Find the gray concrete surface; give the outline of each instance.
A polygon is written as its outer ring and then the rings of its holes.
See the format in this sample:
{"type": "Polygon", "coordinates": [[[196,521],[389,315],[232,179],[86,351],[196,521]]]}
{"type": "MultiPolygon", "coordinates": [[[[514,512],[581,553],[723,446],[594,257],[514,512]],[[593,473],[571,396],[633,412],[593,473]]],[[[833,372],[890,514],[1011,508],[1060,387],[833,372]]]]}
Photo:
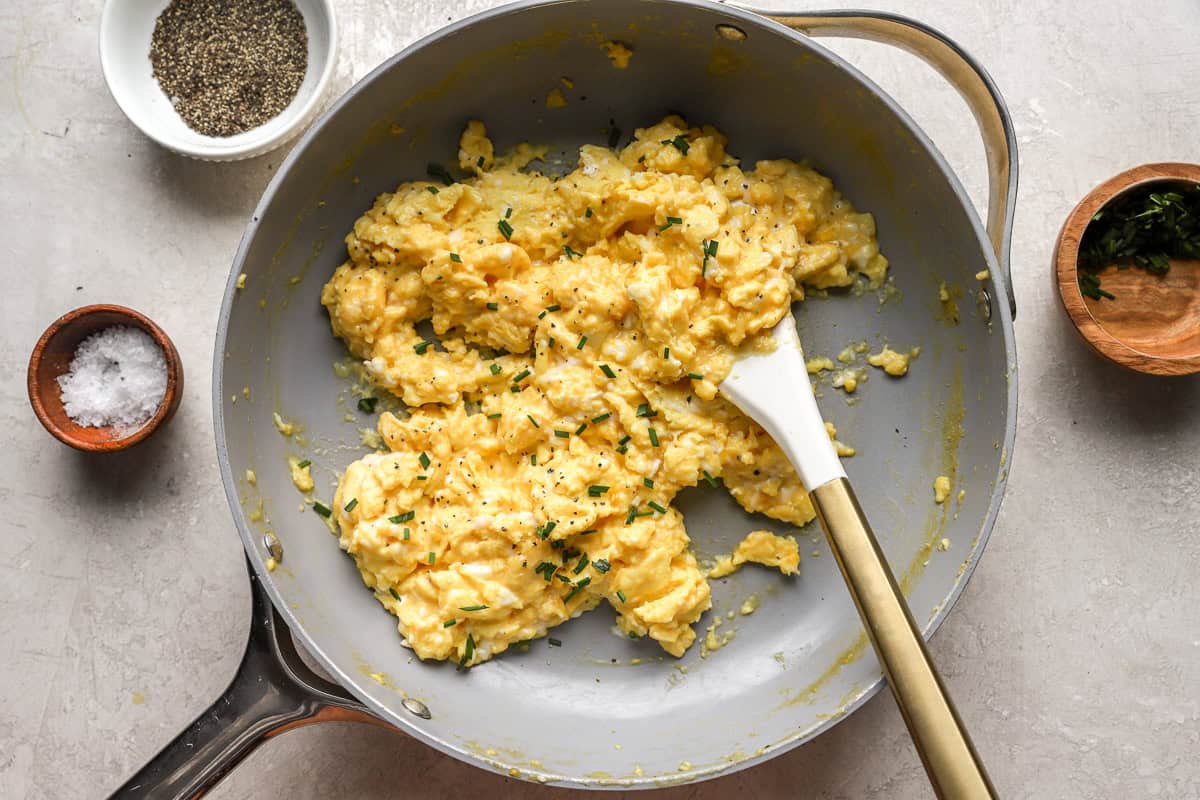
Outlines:
{"type": "MultiPolygon", "coordinates": [[[[0,262],[3,269],[0,407],[0,798],[103,797],[214,699],[233,673],[247,628],[248,596],[240,547],[218,482],[209,409],[209,357],[221,288],[244,222],[281,157],[278,153],[237,165],[200,164],[165,153],[128,124],[105,90],[96,52],[99,1],[0,2],[0,262]],[[68,308],[99,300],[133,305],[157,319],[176,340],[187,367],[187,394],[170,429],[132,453],[100,460],[66,450],[40,429],[25,400],[24,365],[43,326],[68,308]]],[[[879,0],[877,5],[924,19],[952,35],[986,64],[1006,95],[1020,133],[1022,182],[1014,250],[1021,370],[1020,429],[1007,500],[986,555],[958,606],[933,641],[933,651],[1003,795],[1015,798],[1200,797],[1200,380],[1153,380],[1123,372],[1091,356],[1068,326],[1052,290],[1049,262],[1058,227],[1072,204],[1100,179],[1144,161],[1200,159],[1200,4],[1185,0],[1136,5],[1120,2],[879,0]]],[[[402,736],[347,724],[294,731],[265,745],[211,795],[215,798],[566,797],[574,795],[512,782],[458,763],[402,736]]],[[[819,740],[758,768],[704,784],[642,796],[669,799],[722,797],[911,798],[930,793],[891,699],[885,693],[819,740]]],[[[963,104],[916,60],[867,43],[835,45],[897,97],[932,135],[978,199],[984,182],[982,154],[963,104]]],[[[338,0],[342,27],[340,89],[422,34],[489,3],[338,0]]]]}

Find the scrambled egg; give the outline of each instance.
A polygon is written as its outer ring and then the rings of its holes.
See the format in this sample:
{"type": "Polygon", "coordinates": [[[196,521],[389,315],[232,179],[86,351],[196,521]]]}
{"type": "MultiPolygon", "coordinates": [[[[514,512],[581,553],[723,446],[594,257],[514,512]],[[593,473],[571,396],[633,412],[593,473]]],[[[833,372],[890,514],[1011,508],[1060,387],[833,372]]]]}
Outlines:
{"type": "Polygon", "coordinates": [[[311,475],[311,462],[291,457],[288,462],[291,479],[296,489],[302,493],[306,493],[311,492],[314,488],[314,482],[311,475]]]}
{"type": "MultiPolygon", "coordinates": [[[[460,141],[459,165],[473,176],[450,186],[414,181],[378,198],[346,238],[349,256],[321,293],[334,329],[376,382],[404,400],[409,415],[381,414],[378,430],[389,451],[367,455],[346,468],[332,505],[341,543],[419,657],[476,664],[606,601],[616,611],[618,628],[630,637],[650,636],[668,653],[679,657],[697,638],[692,626],[710,606],[710,591],[672,499],[681,488],[719,480],[744,508],[799,526],[814,518],[806,492],[786,458],[762,429],[716,393],[740,347],[762,346],[763,336],[809,288],[845,287],[862,277],[879,286],[888,266],[875,241],[873,218],[856,210],[810,167],[787,160],[761,161],[747,170],[725,150],[726,138],[712,127],[696,128],[673,116],[643,130],[621,151],[585,144],[575,171],[557,180],[523,168],[543,152],[526,144],[498,157],[482,123],[470,121],[460,141]],[[439,341],[428,341],[415,327],[429,320],[439,341]]],[[[794,572],[800,558],[794,541],[775,556],[756,549],[780,547],[753,533],[741,555],[794,572]]]]}
{"type": "Polygon", "coordinates": [[[952,484],[950,478],[944,475],[940,475],[935,478],[933,484],[935,503],[940,505],[945,503],[949,496],[952,488],[952,484]]]}
{"type": "Polygon", "coordinates": [[[624,44],[617,41],[609,41],[604,43],[603,48],[606,54],[615,68],[623,70],[627,68],[634,52],[624,44]]]}
{"type": "Polygon", "coordinates": [[[908,371],[911,354],[905,354],[894,351],[889,347],[885,345],[879,353],[869,355],[867,361],[870,365],[881,368],[889,375],[896,377],[903,377],[908,371]]]}
{"type": "Polygon", "coordinates": [[[779,569],[783,575],[792,575],[798,571],[800,558],[797,541],[791,537],[781,537],[767,530],[756,530],[746,536],[731,555],[718,557],[714,566],[708,573],[709,578],[724,577],[736,571],[743,563],[752,562],[779,569]]]}

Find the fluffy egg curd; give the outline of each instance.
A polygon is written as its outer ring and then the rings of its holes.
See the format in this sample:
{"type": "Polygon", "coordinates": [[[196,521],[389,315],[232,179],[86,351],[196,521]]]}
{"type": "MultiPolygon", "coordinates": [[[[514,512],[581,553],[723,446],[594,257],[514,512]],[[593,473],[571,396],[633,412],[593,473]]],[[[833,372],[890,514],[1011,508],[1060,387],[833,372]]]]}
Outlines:
{"type": "MultiPolygon", "coordinates": [[[[575,171],[557,179],[526,168],[544,152],[527,145],[497,156],[482,122],[471,121],[460,139],[459,166],[472,176],[455,183],[409,182],[378,198],[346,237],[349,257],[322,290],[332,327],[377,383],[404,401],[408,416],[383,413],[377,427],[387,449],[352,462],[339,483],[333,507],[341,542],[418,657],[476,664],[607,601],[629,638],[649,637],[677,657],[697,638],[692,626],[710,606],[710,590],[672,498],[684,487],[722,484],[745,509],[799,526],[815,516],[805,490],[789,463],[764,430],[716,393],[741,347],[753,347],[812,288],[845,287],[862,277],[877,287],[889,266],[876,244],[873,217],[855,210],[824,177],[802,162],[768,159],[746,169],[728,152],[723,134],[672,116],[644,129],[622,150],[584,145],[575,171]],[[416,327],[427,320],[439,338],[429,341],[416,327]]],[[[781,539],[777,555],[765,535],[755,535],[740,555],[794,572],[800,559],[794,541],[781,539]]]]}

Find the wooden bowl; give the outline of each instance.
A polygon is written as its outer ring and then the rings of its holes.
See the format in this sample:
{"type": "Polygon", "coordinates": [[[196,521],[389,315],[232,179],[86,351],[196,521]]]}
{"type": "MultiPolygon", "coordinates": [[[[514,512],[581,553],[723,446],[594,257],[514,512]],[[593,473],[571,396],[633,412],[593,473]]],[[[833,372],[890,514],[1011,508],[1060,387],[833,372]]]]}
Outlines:
{"type": "Polygon", "coordinates": [[[153,322],[141,313],[122,306],[101,304],[78,308],[62,316],[49,326],[35,345],[28,364],[27,385],[30,402],[39,421],[58,440],[79,450],[94,452],[114,452],[128,448],[146,439],[175,414],[182,396],[183,382],[182,363],[177,350],[167,335],[153,322]],[[74,422],[67,414],[62,401],[58,378],[66,373],[78,345],[91,334],[114,325],[125,325],[141,329],[150,335],[162,350],[167,368],[167,384],[163,399],[152,418],[133,431],[111,427],[85,427],[74,422]]]}
{"type": "Polygon", "coordinates": [[[1116,300],[1085,298],[1080,291],[1077,266],[1081,237],[1095,214],[1114,198],[1131,189],[1157,183],[1180,185],[1200,183],[1200,165],[1177,163],[1155,163],[1132,168],[1097,186],[1078,203],[1066,220],[1058,239],[1054,260],[1057,285],[1067,315],[1088,344],[1111,361],[1136,371],[1159,375],[1185,375],[1200,372],[1200,260],[1172,260],[1169,272],[1162,277],[1141,269],[1108,267],[1098,272],[1104,289],[1116,296],[1116,300]]]}

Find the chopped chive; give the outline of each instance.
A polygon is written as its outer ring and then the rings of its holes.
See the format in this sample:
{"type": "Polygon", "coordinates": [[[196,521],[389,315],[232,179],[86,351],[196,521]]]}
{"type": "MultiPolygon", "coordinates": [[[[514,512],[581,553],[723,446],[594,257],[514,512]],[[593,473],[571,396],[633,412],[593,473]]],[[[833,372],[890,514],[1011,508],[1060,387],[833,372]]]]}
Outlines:
{"type": "Polygon", "coordinates": [[[606,364],[602,364],[599,368],[605,375],[607,377],[614,380],[616,376],[612,369],[606,364]]]}
{"type": "Polygon", "coordinates": [[[615,126],[609,127],[608,140],[608,148],[615,148],[620,140],[621,134],[621,130],[615,126]]]}
{"type": "Polygon", "coordinates": [[[387,520],[393,524],[399,524],[405,521],[401,516],[398,515],[387,518],[389,519],[387,520]]]}
{"type": "Polygon", "coordinates": [[[627,514],[625,522],[626,525],[632,524],[638,513],[636,505],[631,505],[627,514]]]}
{"type": "Polygon", "coordinates": [[[640,638],[640,635],[635,632],[630,631],[629,633],[628,631],[628,638],[633,639],[635,640],[640,638]]]}
{"type": "Polygon", "coordinates": [[[428,340],[424,340],[414,346],[414,351],[419,355],[423,355],[427,350],[433,343],[432,341],[428,340]]]}
{"type": "Polygon", "coordinates": [[[448,628],[452,627],[456,625],[458,621],[457,619],[452,619],[443,623],[443,628],[448,628]]]}
{"type": "Polygon", "coordinates": [[[564,599],[564,603],[569,601],[579,592],[585,587],[591,583],[590,577],[585,577],[575,584],[573,589],[564,599]]]}
{"type": "Polygon", "coordinates": [[[598,497],[608,492],[610,487],[606,485],[592,485],[588,487],[588,494],[593,497],[598,497]]]}
{"type": "Polygon", "coordinates": [[[562,307],[558,304],[553,304],[546,307],[545,310],[547,312],[558,312],[562,307]]]}
{"type": "Polygon", "coordinates": [[[654,488],[654,481],[647,477],[643,477],[643,484],[648,488],[654,488]]]}
{"type": "Polygon", "coordinates": [[[314,512],[323,517],[327,518],[331,517],[332,509],[318,501],[313,501],[313,508],[314,512]]]}
{"type": "Polygon", "coordinates": [[[499,412],[486,415],[486,419],[498,419],[502,417],[502,413],[499,412]]]}
{"type": "Polygon", "coordinates": [[[512,383],[518,383],[531,375],[531,371],[528,369],[523,370],[512,378],[512,383]]]}
{"type": "Polygon", "coordinates": [[[591,419],[592,424],[598,424],[603,422],[611,417],[611,413],[606,412],[591,419]]]}
{"type": "Polygon", "coordinates": [[[503,219],[498,222],[498,228],[506,240],[510,240],[514,229],[506,220],[503,219]]]}
{"type": "Polygon", "coordinates": [[[468,633],[463,660],[460,663],[465,666],[473,657],[475,649],[475,644],[472,633],[468,633]]]}
{"type": "Polygon", "coordinates": [[[591,208],[592,207],[587,207],[585,213],[585,218],[590,218],[593,216],[593,212],[591,208]]]}
{"type": "Polygon", "coordinates": [[[492,363],[489,368],[493,375],[498,375],[502,371],[500,366],[496,363],[492,363]]]}
{"type": "Polygon", "coordinates": [[[398,593],[394,587],[389,587],[389,592],[393,598],[398,601],[402,601],[402,597],[398,593]]]}
{"type": "Polygon", "coordinates": [[[682,155],[687,155],[689,148],[689,143],[686,136],[682,134],[670,139],[662,140],[659,144],[672,145],[681,151],[682,155]]]}
{"type": "Polygon", "coordinates": [[[531,454],[530,461],[531,461],[531,465],[536,466],[537,464],[537,454],[535,453],[531,454]]]}
{"type": "Polygon", "coordinates": [[[616,594],[619,599],[622,603],[627,602],[627,599],[622,590],[617,590],[616,594]]]}
{"type": "Polygon", "coordinates": [[[641,511],[636,514],[637,517],[646,517],[653,516],[654,511],[650,510],[645,511],[641,511]]]}
{"type": "Polygon", "coordinates": [[[415,510],[411,510],[390,518],[394,523],[399,524],[405,522],[412,521],[415,517],[415,510]]]}
{"type": "Polygon", "coordinates": [[[520,386],[515,384],[510,386],[510,392],[515,393],[520,393],[522,390],[520,386]]]}
{"type": "Polygon", "coordinates": [[[531,414],[527,414],[527,419],[532,423],[535,428],[540,428],[540,425],[535,418],[533,418],[531,414]]]}
{"type": "Polygon", "coordinates": [[[451,261],[457,263],[462,263],[462,259],[460,255],[456,253],[452,252],[448,255],[451,261]]]}
{"type": "Polygon", "coordinates": [[[585,569],[589,562],[588,554],[584,553],[580,557],[580,559],[573,571],[573,574],[579,574],[585,569]]]}
{"type": "Polygon", "coordinates": [[[421,464],[422,468],[426,469],[430,466],[431,460],[425,452],[421,452],[418,458],[419,463],[421,464]]]}
{"type": "Polygon", "coordinates": [[[359,410],[369,414],[374,412],[379,398],[373,397],[363,397],[358,400],[357,406],[359,410]]]}
{"type": "Polygon", "coordinates": [[[440,164],[434,163],[427,164],[427,174],[440,180],[447,186],[454,184],[453,179],[447,169],[440,164]]]}
{"type": "Polygon", "coordinates": [[[440,190],[436,187],[431,185],[426,187],[427,191],[434,195],[440,194],[440,190]]]}
{"type": "Polygon", "coordinates": [[[402,537],[404,541],[409,541],[411,533],[410,529],[406,527],[403,532],[403,536],[402,537]]]}
{"type": "Polygon", "coordinates": [[[344,507],[344,511],[348,513],[352,511],[357,507],[358,503],[357,498],[352,498],[344,507]]]}
{"type": "Polygon", "coordinates": [[[554,431],[554,435],[559,438],[563,438],[565,439],[570,437],[570,432],[556,429],[554,431]]]}
{"type": "Polygon", "coordinates": [[[297,462],[297,467],[301,469],[311,466],[311,461],[307,459],[297,462]]]}
{"type": "Polygon", "coordinates": [[[489,606],[484,604],[478,604],[465,607],[460,607],[459,611],[468,612],[473,612],[478,611],[485,610],[489,608],[489,606]]]}
{"type": "Polygon", "coordinates": [[[646,504],[660,513],[664,514],[667,513],[667,509],[660,504],[655,501],[650,501],[646,504]]]}
{"type": "Polygon", "coordinates": [[[632,439],[631,435],[627,435],[618,441],[618,445],[625,445],[632,439]]]}
{"type": "Polygon", "coordinates": [[[556,647],[561,647],[562,643],[558,638],[548,637],[548,642],[549,646],[556,647]]]}
{"type": "Polygon", "coordinates": [[[702,268],[702,277],[706,276],[708,263],[710,259],[716,257],[718,249],[718,242],[715,240],[707,240],[702,241],[702,251],[703,255],[702,268]]]}
{"type": "Polygon", "coordinates": [[[428,475],[417,475],[416,480],[420,481],[424,481],[428,479],[428,475]]]}
{"type": "Polygon", "coordinates": [[[602,574],[608,572],[611,567],[610,563],[605,559],[595,559],[592,563],[593,568],[602,574]]]}
{"type": "Polygon", "coordinates": [[[569,258],[575,258],[582,257],[583,254],[579,252],[574,250],[568,245],[564,245],[563,248],[565,255],[569,258]]]}
{"type": "Polygon", "coordinates": [[[693,380],[703,380],[705,375],[697,373],[687,373],[686,377],[693,380]]]}
{"type": "Polygon", "coordinates": [[[510,206],[506,208],[504,216],[505,219],[510,219],[514,209],[510,206]]]}
{"type": "Polygon", "coordinates": [[[478,167],[482,168],[485,162],[485,157],[481,154],[477,159],[476,163],[478,167]]]}
{"type": "Polygon", "coordinates": [[[490,302],[485,305],[488,310],[495,311],[499,309],[499,304],[494,302],[490,302]]]}
{"type": "Polygon", "coordinates": [[[640,417],[646,417],[648,418],[657,416],[657,411],[652,411],[647,403],[643,403],[638,405],[635,416],[640,417]]]}
{"type": "Polygon", "coordinates": [[[716,479],[706,470],[702,470],[703,478],[708,484],[714,488],[718,486],[716,479]]]}
{"type": "Polygon", "coordinates": [[[652,427],[648,427],[648,433],[652,446],[659,447],[659,441],[656,430],[652,427]]]}
{"type": "Polygon", "coordinates": [[[666,222],[658,228],[660,232],[668,229],[675,225],[682,225],[682,220],[680,217],[666,216],[666,222]]]}
{"type": "Polygon", "coordinates": [[[625,445],[621,445],[616,448],[616,453],[624,454],[628,451],[628,447],[625,445]]]}
{"type": "Polygon", "coordinates": [[[589,338],[585,335],[581,335],[581,336],[577,343],[576,348],[578,350],[582,350],[589,338]]]}
{"type": "Polygon", "coordinates": [[[665,359],[669,359],[670,357],[670,352],[669,347],[664,347],[663,354],[663,358],[665,359]]]}
{"type": "Polygon", "coordinates": [[[575,435],[578,436],[582,434],[587,428],[587,423],[582,423],[575,431],[575,435]]]}
{"type": "Polygon", "coordinates": [[[436,561],[436,554],[431,550],[428,554],[428,562],[430,565],[434,565],[436,561]]]}
{"type": "Polygon", "coordinates": [[[557,569],[557,565],[552,562],[546,561],[539,563],[535,569],[535,574],[542,574],[546,582],[550,582],[557,569]]]}

